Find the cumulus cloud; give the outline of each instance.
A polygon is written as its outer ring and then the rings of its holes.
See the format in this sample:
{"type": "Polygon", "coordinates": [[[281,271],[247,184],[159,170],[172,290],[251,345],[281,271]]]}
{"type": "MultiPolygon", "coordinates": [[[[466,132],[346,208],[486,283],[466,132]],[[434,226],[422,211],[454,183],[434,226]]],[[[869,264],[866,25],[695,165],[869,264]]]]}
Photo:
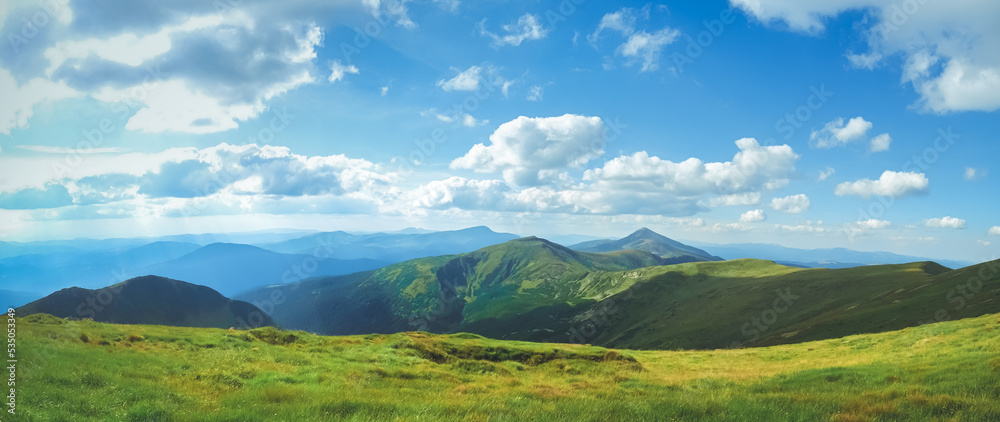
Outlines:
{"type": "MultiPolygon", "coordinates": [[[[69,98],[89,97],[116,105],[127,101],[132,109],[125,129],[147,132],[213,133],[232,129],[266,111],[272,99],[302,86],[328,78],[316,62],[318,49],[324,38],[323,25],[354,25],[370,20],[369,14],[404,27],[415,27],[407,14],[407,0],[312,2],[243,2],[237,7],[228,7],[228,2],[161,2],[150,0],[135,0],[126,7],[98,7],[78,2],[60,2],[59,13],[28,42],[14,44],[16,56],[0,55],[0,89],[11,94],[0,106],[0,133],[7,133],[11,128],[26,127],[36,106],[69,98]]],[[[20,33],[11,29],[40,10],[34,3],[13,4],[6,17],[4,33],[20,33]]]]}
{"type": "Polygon", "coordinates": [[[758,209],[754,210],[750,210],[740,215],[739,221],[742,223],[756,222],[760,222],[764,221],[768,218],[765,213],[762,209],[758,209]]]}
{"type": "Polygon", "coordinates": [[[771,207],[776,210],[787,213],[801,213],[809,209],[811,204],[807,195],[803,194],[798,194],[779,198],[773,198],[771,202],[771,207]]]}
{"type": "Polygon", "coordinates": [[[903,82],[909,83],[920,97],[918,105],[926,111],[941,113],[968,111],[993,111],[1000,108],[1000,58],[995,53],[1000,46],[1000,27],[995,24],[1000,12],[1000,4],[991,0],[968,0],[960,7],[944,2],[873,2],[869,0],[835,0],[800,2],[780,0],[730,0],[731,4],[766,23],[782,22],[792,29],[816,35],[825,30],[824,22],[845,12],[864,10],[866,17],[853,28],[867,39],[868,51],[847,56],[854,67],[873,68],[881,64],[902,62],[903,82]],[[900,56],[903,60],[884,60],[891,56],[900,56]]]}
{"type": "MultiPolygon", "coordinates": [[[[435,207],[457,207],[490,204],[500,209],[527,212],[654,215],[679,217],[688,216],[707,209],[706,204],[744,204],[760,202],[760,192],[784,186],[795,172],[794,164],[798,157],[789,146],[762,146],[752,139],[742,139],[736,142],[740,150],[730,162],[704,162],[695,158],[676,163],[641,152],[607,161],[600,167],[584,171],[580,181],[571,177],[565,169],[590,160],[600,154],[590,148],[590,143],[570,142],[550,138],[554,132],[560,136],[580,132],[567,127],[590,126],[584,133],[597,134],[600,128],[592,118],[568,115],[563,122],[577,123],[555,125],[535,119],[521,118],[494,134],[491,146],[477,145],[465,156],[453,161],[452,166],[488,172],[502,172],[505,180],[479,181],[457,178],[416,189],[420,197],[445,198],[431,202],[435,207]],[[492,195],[489,199],[444,200],[448,198],[462,198],[473,194],[492,195]],[[540,142],[543,147],[528,147],[540,142]],[[563,125],[563,130],[550,130],[563,125]]],[[[566,138],[585,140],[591,136],[566,138]]],[[[415,205],[421,203],[419,199],[411,199],[415,205]]]]}
{"type": "Polygon", "coordinates": [[[719,206],[731,206],[754,205],[760,203],[762,195],[761,192],[744,192],[744,193],[724,195],[713,198],[707,201],[707,202],[710,207],[719,206]]]}
{"type": "Polygon", "coordinates": [[[863,229],[879,229],[886,228],[891,226],[891,222],[886,220],[870,219],[861,221],[854,223],[855,227],[863,229]]]}
{"type": "Polygon", "coordinates": [[[531,118],[523,116],[501,125],[490,137],[490,144],[475,144],[465,156],[455,159],[451,164],[452,169],[468,169],[483,173],[502,172],[505,182],[519,186],[534,186],[552,181],[567,168],[578,167],[603,154],[605,125],[600,118],[567,114],[559,117],[531,118]]]}
{"type": "Polygon", "coordinates": [[[871,139],[870,144],[870,152],[878,152],[887,151],[890,149],[890,145],[892,141],[890,135],[886,133],[887,134],[881,134],[871,139]]]}
{"type": "Polygon", "coordinates": [[[993,235],[1000,236],[1000,226],[993,226],[988,230],[988,234],[990,235],[993,235]]]}
{"type": "Polygon", "coordinates": [[[932,218],[925,221],[925,226],[933,228],[942,228],[961,229],[966,227],[966,221],[963,219],[946,216],[947,217],[936,218],[932,218]]]}
{"type": "Polygon", "coordinates": [[[789,145],[771,146],[762,146],[753,138],[744,138],[736,141],[739,151],[730,162],[704,162],[697,158],[691,158],[679,163],[661,159],[642,151],[626,156],[618,157],[605,163],[603,167],[586,171],[583,179],[612,184],[627,190],[645,189],[652,191],[666,191],[682,197],[702,196],[708,194],[729,195],[760,191],[784,186],[795,171],[794,165],[799,157],[789,145]]]}
{"type": "Polygon", "coordinates": [[[929,181],[924,173],[884,171],[878,180],[864,179],[853,182],[845,182],[838,185],[835,189],[835,194],[839,196],[855,195],[864,198],[869,198],[875,195],[887,197],[902,197],[926,193],[928,189],[929,181]]]}
{"type": "Polygon", "coordinates": [[[537,16],[533,14],[527,13],[519,18],[515,23],[504,25],[502,27],[504,35],[499,35],[486,29],[485,24],[486,20],[481,21],[479,25],[480,34],[492,38],[494,47],[498,47],[506,45],[513,46],[518,46],[523,42],[527,40],[537,40],[544,39],[548,34],[551,28],[546,28],[542,26],[537,16]]]}
{"type": "Polygon", "coordinates": [[[170,150],[160,154],[124,154],[111,157],[87,157],[103,165],[59,178],[48,179],[42,188],[26,187],[1,190],[0,208],[12,209],[15,203],[22,207],[49,208],[54,206],[99,204],[135,199],[206,197],[221,193],[237,196],[263,196],[294,197],[323,195],[348,196],[361,200],[382,197],[393,190],[395,175],[381,171],[371,162],[342,155],[320,156],[305,156],[292,153],[287,147],[248,145],[238,146],[223,144],[202,149],[186,148],[170,150]]]}
{"type": "Polygon", "coordinates": [[[635,27],[640,13],[647,19],[649,18],[649,8],[644,8],[639,12],[630,8],[624,8],[615,12],[604,15],[594,32],[588,35],[588,39],[595,47],[603,32],[610,30],[618,33],[626,40],[616,48],[615,54],[625,59],[625,63],[630,66],[638,64],[641,72],[656,71],[659,67],[659,62],[662,52],[666,46],[674,42],[681,35],[680,31],[666,27],[650,32],[639,30],[635,27]]]}
{"type": "Polygon", "coordinates": [[[814,147],[819,148],[831,148],[844,145],[861,139],[867,134],[868,130],[872,127],[872,123],[859,116],[850,119],[845,123],[843,118],[838,118],[826,124],[823,129],[811,132],[810,139],[814,147]]]}
{"type": "Polygon", "coordinates": [[[359,70],[356,66],[352,65],[346,65],[342,64],[339,60],[334,60],[331,64],[330,74],[327,80],[332,83],[342,80],[347,74],[359,74],[359,70]]]}

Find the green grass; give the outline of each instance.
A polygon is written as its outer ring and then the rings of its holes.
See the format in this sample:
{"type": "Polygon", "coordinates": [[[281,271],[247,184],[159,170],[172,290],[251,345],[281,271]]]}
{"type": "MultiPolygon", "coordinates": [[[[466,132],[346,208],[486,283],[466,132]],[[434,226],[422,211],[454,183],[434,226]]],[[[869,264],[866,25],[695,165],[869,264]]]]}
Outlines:
{"type": "Polygon", "coordinates": [[[259,420],[438,421],[444,420],[501,421],[707,420],[726,421],[793,420],[849,421],[888,420],[990,421],[1000,419],[1000,314],[888,332],[766,348],[704,351],[645,351],[611,350],[593,346],[500,341],[465,333],[442,335],[414,332],[385,335],[330,337],[265,328],[245,331],[198,328],[105,324],[88,321],[66,321],[42,314],[18,319],[19,364],[18,403],[19,421],[255,421],[259,420]]]}

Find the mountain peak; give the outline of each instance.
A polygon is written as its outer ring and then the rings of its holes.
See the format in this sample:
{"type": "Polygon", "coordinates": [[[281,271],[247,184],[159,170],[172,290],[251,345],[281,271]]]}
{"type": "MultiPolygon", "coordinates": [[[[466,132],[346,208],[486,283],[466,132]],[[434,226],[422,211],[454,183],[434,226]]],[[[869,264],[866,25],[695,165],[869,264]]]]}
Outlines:
{"type": "Polygon", "coordinates": [[[626,237],[634,238],[639,237],[643,238],[654,237],[663,237],[663,236],[650,229],[646,227],[642,227],[628,236],[626,237]]]}
{"type": "Polygon", "coordinates": [[[723,259],[711,255],[704,251],[676,241],[653,231],[646,227],[642,227],[624,238],[616,240],[600,240],[580,243],[571,247],[573,249],[586,252],[607,252],[621,250],[634,249],[649,252],[655,255],[666,259],[671,263],[677,263],[697,261],[717,261],[723,259]]]}

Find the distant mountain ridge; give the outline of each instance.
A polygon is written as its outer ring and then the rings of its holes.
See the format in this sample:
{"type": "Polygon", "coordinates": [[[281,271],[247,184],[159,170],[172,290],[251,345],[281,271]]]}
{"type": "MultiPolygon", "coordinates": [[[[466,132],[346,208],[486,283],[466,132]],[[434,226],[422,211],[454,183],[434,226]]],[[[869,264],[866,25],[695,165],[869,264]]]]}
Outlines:
{"type": "Polygon", "coordinates": [[[681,243],[643,227],[622,239],[614,240],[596,240],[579,243],[569,247],[572,249],[587,252],[608,252],[632,249],[644,251],[651,253],[665,259],[667,264],[704,261],[722,261],[720,257],[714,256],[703,250],[681,243]]]}
{"type": "Polygon", "coordinates": [[[281,253],[306,254],[322,251],[342,259],[371,259],[394,263],[416,258],[470,252],[480,248],[505,242],[520,237],[513,234],[496,232],[485,226],[477,226],[459,230],[432,232],[414,229],[393,233],[354,234],[341,231],[316,233],[297,238],[275,243],[257,244],[262,248],[281,253]]]}
{"type": "Polygon", "coordinates": [[[865,252],[842,248],[808,249],[791,248],[773,244],[725,244],[721,245],[705,244],[700,244],[700,246],[726,259],[736,259],[745,258],[770,260],[787,265],[814,268],[818,267],[827,268],[847,268],[868,265],[878,265],[899,264],[930,260],[951,268],[961,268],[976,264],[979,262],[941,259],[932,259],[925,257],[903,255],[887,252],[865,252]]]}
{"type": "Polygon", "coordinates": [[[145,276],[130,279],[118,284],[95,290],[73,287],[61,290],[16,309],[19,315],[45,313],[64,318],[90,318],[96,321],[123,324],[146,324],[214,328],[273,326],[275,321],[255,306],[242,301],[228,299],[213,289],[203,286],[156,276],[145,276]]]}

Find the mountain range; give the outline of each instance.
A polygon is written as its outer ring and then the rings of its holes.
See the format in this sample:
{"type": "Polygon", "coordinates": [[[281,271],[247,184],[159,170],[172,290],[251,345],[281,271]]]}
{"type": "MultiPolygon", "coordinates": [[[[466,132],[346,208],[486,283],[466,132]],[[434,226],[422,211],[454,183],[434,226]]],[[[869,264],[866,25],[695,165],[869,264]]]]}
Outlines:
{"type": "Polygon", "coordinates": [[[953,260],[903,255],[886,252],[868,252],[852,250],[844,248],[808,249],[800,249],[771,244],[748,243],[744,244],[704,244],[692,242],[726,259],[748,258],[770,260],[787,265],[810,268],[846,268],[869,265],[898,264],[921,261],[933,261],[952,268],[960,268],[978,263],[971,261],[953,260]]]}
{"type": "MultiPolygon", "coordinates": [[[[807,269],[790,267],[763,260],[702,261],[665,266],[666,258],[635,249],[600,253],[580,252],[531,236],[463,254],[415,259],[369,272],[309,280],[293,286],[270,286],[237,297],[260,306],[284,327],[328,334],[387,333],[417,329],[438,332],[470,332],[494,338],[551,342],[579,342],[612,347],[653,349],[706,348],[787,343],[898,329],[941,320],[1000,312],[1000,260],[955,270],[930,262],[837,269],[807,269]]],[[[651,237],[642,231],[637,237],[651,237]]]]}
{"type": "Polygon", "coordinates": [[[50,241],[24,243],[0,242],[0,302],[16,306],[41,297],[47,293],[70,285],[87,288],[97,288],[142,275],[155,275],[180,279],[211,287],[227,295],[270,284],[286,283],[310,277],[338,275],[374,269],[415,257],[467,252],[515,238],[513,234],[497,233],[485,227],[475,227],[456,231],[432,232],[414,229],[393,233],[353,234],[342,232],[287,231],[252,233],[181,235],[158,238],[50,241]],[[259,242],[258,246],[243,243],[219,242],[220,240],[259,242]]]}

